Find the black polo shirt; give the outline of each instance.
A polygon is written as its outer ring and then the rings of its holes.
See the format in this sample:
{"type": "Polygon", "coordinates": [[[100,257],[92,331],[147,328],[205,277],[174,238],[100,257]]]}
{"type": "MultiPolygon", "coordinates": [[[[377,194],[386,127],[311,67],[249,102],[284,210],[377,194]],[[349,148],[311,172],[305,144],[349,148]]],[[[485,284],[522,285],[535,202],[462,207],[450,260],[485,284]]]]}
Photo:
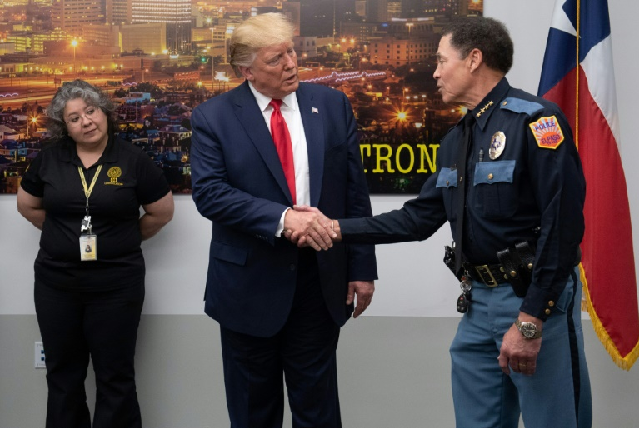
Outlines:
{"type": "Polygon", "coordinates": [[[22,178],[21,187],[31,195],[42,198],[46,216],[43,224],[39,250],[35,263],[35,276],[37,280],[56,288],[93,291],[102,291],[139,284],[144,279],[145,267],[141,249],[141,235],[139,227],[140,206],[156,202],[170,191],[167,181],[159,167],[140,149],[125,141],[110,139],[100,159],[91,168],[84,168],[77,154],[75,143],[68,139],[53,144],[43,149],[34,160],[22,178]],[[93,232],[97,237],[97,261],[80,261],[79,240],[82,220],[86,212],[86,199],[78,170],[81,166],[89,187],[99,165],[103,165],[89,199],[89,213],[92,218],[93,232]]]}

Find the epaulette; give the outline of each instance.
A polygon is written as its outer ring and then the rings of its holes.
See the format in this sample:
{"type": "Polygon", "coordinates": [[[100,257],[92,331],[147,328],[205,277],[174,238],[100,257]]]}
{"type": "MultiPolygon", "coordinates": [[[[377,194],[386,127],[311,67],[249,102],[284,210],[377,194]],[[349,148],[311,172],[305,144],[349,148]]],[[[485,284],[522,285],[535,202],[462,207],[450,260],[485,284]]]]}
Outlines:
{"type": "Polygon", "coordinates": [[[532,101],[527,101],[520,98],[509,97],[500,102],[500,108],[511,111],[517,113],[525,113],[531,116],[535,113],[543,109],[543,107],[540,103],[532,101]]]}

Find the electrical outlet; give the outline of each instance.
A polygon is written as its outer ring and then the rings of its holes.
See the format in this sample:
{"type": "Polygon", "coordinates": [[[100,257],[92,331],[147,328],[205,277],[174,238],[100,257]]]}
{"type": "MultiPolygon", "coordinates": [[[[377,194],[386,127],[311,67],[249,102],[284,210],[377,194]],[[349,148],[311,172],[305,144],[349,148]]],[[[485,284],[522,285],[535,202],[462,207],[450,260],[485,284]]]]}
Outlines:
{"type": "Polygon", "coordinates": [[[45,354],[42,342],[35,342],[35,368],[46,368],[45,359],[45,354]]]}

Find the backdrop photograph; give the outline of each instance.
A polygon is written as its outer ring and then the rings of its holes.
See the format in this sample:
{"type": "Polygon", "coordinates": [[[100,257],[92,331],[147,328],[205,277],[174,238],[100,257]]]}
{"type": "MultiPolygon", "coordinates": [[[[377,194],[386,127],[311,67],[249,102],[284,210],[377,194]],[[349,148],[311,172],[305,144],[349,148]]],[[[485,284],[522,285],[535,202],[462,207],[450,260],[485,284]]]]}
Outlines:
{"type": "Polygon", "coordinates": [[[482,16],[483,0],[373,1],[340,0],[256,1],[171,1],[169,14],[162,1],[134,0],[112,0],[72,2],[44,0],[17,0],[0,4],[0,193],[16,193],[23,173],[47,140],[46,109],[58,87],[65,82],[80,78],[98,86],[112,96],[117,105],[119,137],[143,149],[164,171],[174,193],[191,193],[190,151],[191,141],[191,111],[196,105],[242,84],[228,63],[228,40],[234,28],[248,16],[276,11],[286,14],[295,26],[294,44],[297,53],[300,80],[332,87],[346,93],[352,105],[357,119],[363,161],[371,193],[417,193],[427,177],[434,172],[439,142],[445,133],[466,111],[443,106],[434,81],[435,57],[442,27],[458,16],[482,16]]]}

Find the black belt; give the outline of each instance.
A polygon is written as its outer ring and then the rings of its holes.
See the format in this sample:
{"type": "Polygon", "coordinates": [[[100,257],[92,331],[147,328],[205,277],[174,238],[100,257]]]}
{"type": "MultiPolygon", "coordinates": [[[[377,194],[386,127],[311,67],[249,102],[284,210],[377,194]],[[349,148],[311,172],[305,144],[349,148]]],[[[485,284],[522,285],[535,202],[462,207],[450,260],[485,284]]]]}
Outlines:
{"type": "Polygon", "coordinates": [[[468,263],[464,263],[463,266],[468,274],[473,280],[484,283],[487,287],[495,287],[499,284],[508,282],[508,277],[502,264],[480,265],[475,265],[468,263]]]}

